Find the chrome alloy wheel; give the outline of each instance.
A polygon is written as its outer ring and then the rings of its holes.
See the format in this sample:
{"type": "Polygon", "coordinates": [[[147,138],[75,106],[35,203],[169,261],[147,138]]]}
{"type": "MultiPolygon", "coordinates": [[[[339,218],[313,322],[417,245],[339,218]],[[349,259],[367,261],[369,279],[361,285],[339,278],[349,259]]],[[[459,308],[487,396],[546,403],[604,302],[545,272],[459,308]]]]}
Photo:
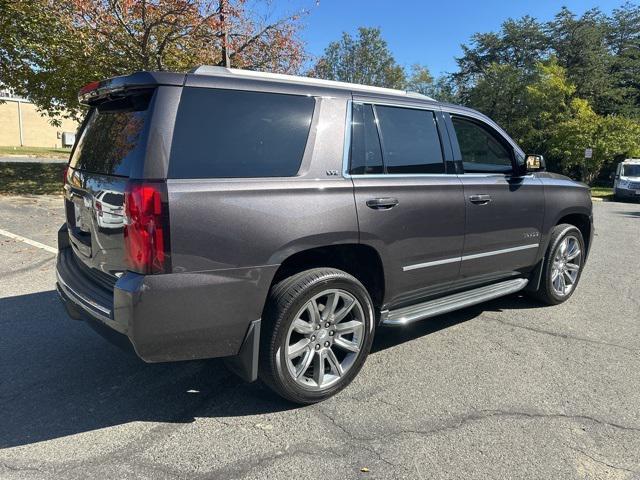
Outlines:
{"type": "Polygon", "coordinates": [[[322,390],[336,383],[351,367],[360,353],[364,340],[365,317],[363,307],[354,295],[344,290],[336,289],[328,289],[316,295],[303,306],[296,315],[289,329],[286,339],[286,361],[289,374],[302,387],[313,390],[322,390]]]}
{"type": "Polygon", "coordinates": [[[579,240],[574,235],[567,235],[561,242],[557,248],[553,260],[551,275],[551,283],[555,294],[561,297],[568,295],[574,288],[581,266],[582,254],[579,240]]]}

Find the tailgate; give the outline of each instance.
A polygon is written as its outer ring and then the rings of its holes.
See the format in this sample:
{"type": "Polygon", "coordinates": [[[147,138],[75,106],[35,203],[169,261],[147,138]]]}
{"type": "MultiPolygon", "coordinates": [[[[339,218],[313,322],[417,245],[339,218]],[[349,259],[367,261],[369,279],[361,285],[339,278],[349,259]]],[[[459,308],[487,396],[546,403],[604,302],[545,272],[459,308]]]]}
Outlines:
{"type": "Polygon", "coordinates": [[[129,179],[143,169],[147,137],[149,105],[153,96],[153,90],[145,90],[111,99],[91,108],[71,157],[64,188],[66,218],[71,246],[78,260],[96,274],[103,281],[115,283],[117,276],[126,269],[124,261],[124,195],[129,179]]]}

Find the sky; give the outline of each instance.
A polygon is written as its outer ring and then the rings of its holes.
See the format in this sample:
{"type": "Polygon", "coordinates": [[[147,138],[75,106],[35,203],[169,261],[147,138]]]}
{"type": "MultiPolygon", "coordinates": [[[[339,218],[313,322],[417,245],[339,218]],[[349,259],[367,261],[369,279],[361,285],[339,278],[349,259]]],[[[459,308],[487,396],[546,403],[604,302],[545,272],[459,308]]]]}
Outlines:
{"type": "Polygon", "coordinates": [[[460,44],[469,42],[471,36],[477,32],[497,31],[503,21],[509,18],[517,18],[528,14],[542,21],[551,20],[564,4],[577,15],[596,6],[606,13],[621,5],[624,0],[567,0],[559,2],[547,0],[524,1],[520,0],[445,0],[441,1],[423,0],[320,0],[316,6],[313,0],[298,2],[285,0],[279,7],[292,9],[297,5],[311,6],[311,12],[304,20],[305,27],[301,34],[311,55],[320,56],[329,42],[339,39],[343,31],[354,34],[359,26],[379,26],[397,62],[406,67],[416,63],[426,65],[435,76],[456,70],[455,57],[461,55],[460,44]]]}

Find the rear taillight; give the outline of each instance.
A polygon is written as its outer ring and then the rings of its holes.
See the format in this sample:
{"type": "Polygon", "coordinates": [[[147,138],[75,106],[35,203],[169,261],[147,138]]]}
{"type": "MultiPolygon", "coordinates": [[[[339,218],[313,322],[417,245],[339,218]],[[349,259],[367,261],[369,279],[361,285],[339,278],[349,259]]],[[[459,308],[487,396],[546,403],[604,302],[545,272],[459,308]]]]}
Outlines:
{"type": "Polygon", "coordinates": [[[102,205],[100,201],[96,201],[95,204],[95,209],[98,215],[98,216],[102,217],[103,216],[102,205]]]}
{"type": "Polygon", "coordinates": [[[125,215],[124,237],[125,253],[125,262],[130,270],[144,274],[163,273],[169,271],[169,221],[166,188],[166,184],[162,182],[129,182],[126,189],[124,209],[125,215]]]}
{"type": "Polygon", "coordinates": [[[64,186],[67,182],[67,177],[69,168],[68,164],[67,166],[65,166],[63,174],[63,184],[64,186]]]}

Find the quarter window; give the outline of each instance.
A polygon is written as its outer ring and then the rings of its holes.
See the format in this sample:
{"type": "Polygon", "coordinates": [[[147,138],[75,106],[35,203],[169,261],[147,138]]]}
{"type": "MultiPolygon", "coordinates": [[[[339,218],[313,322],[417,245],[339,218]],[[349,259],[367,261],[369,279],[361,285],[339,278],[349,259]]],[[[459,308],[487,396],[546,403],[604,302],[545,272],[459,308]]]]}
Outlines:
{"type": "Polygon", "coordinates": [[[486,128],[471,120],[459,117],[452,117],[452,120],[462,156],[463,165],[465,172],[492,173],[508,173],[512,171],[512,152],[486,128]]]}
{"type": "Polygon", "coordinates": [[[298,172],[306,145],[315,104],[314,98],[306,96],[232,90],[199,88],[184,88],[177,115],[168,174],[169,178],[210,178],[294,176],[298,172]]]}

